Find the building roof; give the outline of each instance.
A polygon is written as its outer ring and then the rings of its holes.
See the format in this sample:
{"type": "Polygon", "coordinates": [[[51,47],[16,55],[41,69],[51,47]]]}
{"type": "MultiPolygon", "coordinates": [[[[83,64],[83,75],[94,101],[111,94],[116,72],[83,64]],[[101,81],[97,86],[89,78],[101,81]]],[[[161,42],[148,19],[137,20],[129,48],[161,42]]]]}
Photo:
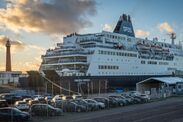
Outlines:
{"type": "Polygon", "coordinates": [[[175,84],[179,82],[182,82],[183,84],[183,78],[177,77],[153,77],[149,78],[137,83],[138,84],[140,84],[145,82],[149,82],[153,80],[159,81],[167,84],[175,84]]]}

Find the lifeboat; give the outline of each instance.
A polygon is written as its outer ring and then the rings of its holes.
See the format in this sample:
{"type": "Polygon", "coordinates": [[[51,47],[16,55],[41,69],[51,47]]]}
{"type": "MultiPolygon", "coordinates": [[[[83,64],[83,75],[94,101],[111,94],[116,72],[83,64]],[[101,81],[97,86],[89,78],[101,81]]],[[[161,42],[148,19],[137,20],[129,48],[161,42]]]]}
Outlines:
{"type": "Polygon", "coordinates": [[[165,53],[169,53],[169,49],[162,49],[162,52],[165,53]]]}
{"type": "Polygon", "coordinates": [[[157,45],[151,45],[151,49],[155,50],[156,51],[162,51],[162,47],[157,45]]]}
{"type": "Polygon", "coordinates": [[[150,49],[150,45],[148,44],[137,43],[137,48],[140,49],[150,49]]]}

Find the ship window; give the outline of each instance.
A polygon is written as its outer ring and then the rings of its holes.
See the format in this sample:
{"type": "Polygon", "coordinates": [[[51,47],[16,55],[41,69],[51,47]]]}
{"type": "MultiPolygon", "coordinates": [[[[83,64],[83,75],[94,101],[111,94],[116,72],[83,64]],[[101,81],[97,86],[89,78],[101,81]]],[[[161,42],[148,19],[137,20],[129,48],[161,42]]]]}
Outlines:
{"type": "Polygon", "coordinates": [[[99,65],[98,68],[101,69],[119,69],[119,66],[106,65],[99,65]]]}
{"type": "Polygon", "coordinates": [[[148,61],[148,64],[157,64],[157,62],[155,61],[148,61]]]}
{"type": "Polygon", "coordinates": [[[141,61],[141,64],[145,64],[145,61],[141,61]]]}

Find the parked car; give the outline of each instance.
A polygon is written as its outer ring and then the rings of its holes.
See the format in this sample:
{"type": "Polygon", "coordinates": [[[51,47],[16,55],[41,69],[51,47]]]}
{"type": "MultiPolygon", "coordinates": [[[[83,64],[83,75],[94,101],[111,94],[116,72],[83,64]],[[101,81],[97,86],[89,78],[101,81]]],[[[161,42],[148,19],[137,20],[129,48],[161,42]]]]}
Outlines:
{"type": "Polygon", "coordinates": [[[75,103],[75,102],[68,101],[64,103],[63,106],[63,111],[66,112],[86,112],[87,111],[87,107],[83,105],[75,103]]]}
{"type": "Polygon", "coordinates": [[[131,96],[138,96],[142,94],[137,91],[130,91],[129,94],[131,96]]]}
{"type": "Polygon", "coordinates": [[[135,104],[136,103],[141,103],[142,102],[141,98],[140,98],[137,96],[131,96],[133,99],[135,104]]]}
{"type": "Polygon", "coordinates": [[[61,101],[52,102],[51,105],[57,108],[59,108],[63,109],[64,103],[67,102],[63,100],[61,101]]]}
{"type": "Polygon", "coordinates": [[[127,104],[126,100],[122,97],[120,96],[114,95],[110,95],[109,98],[112,98],[116,100],[118,104],[118,106],[123,106],[127,104]]]}
{"type": "MultiPolygon", "coordinates": [[[[119,106],[119,102],[120,103],[117,99],[111,97],[107,98],[109,99],[109,107],[115,107],[119,106]]],[[[122,102],[121,104],[123,104],[122,102]]]]}
{"type": "Polygon", "coordinates": [[[46,99],[45,101],[44,97],[38,97],[34,98],[34,100],[38,100],[39,102],[40,103],[44,103],[42,104],[46,103],[46,99]]]}
{"type": "Polygon", "coordinates": [[[28,104],[31,99],[32,101],[32,98],[25,98],[22,100],[28,104]]]}
{"type": "Polygon", "coordinates": [[[3,107],[5,108],[0,108],[0,120],[3,121],[11,121],[16,122],[25,121],[29,121],[31,118],[30,114],[26,112],[23,112],[17,109],[18,108],[8,107],[3,107]]]}
{"type": "Polygon", "coordinates": [[[96,97],[92,99],[97,100],[95,101],[100,102],[104,103],[106,108],[109,108],[109,99],[108,99],[104,97],[96,97]]]}
{"type": "Polygon", "coordinates": [[[63,114],[63,110],[59,108],[56,108],[48,104],[36,104],[32,105],[29,112],[32,114],[30,115],[37,115],[40,116],[38,115],[45,116],[51,116],[62,115],[63,114]]]}
{"type": "Polygon", "coordinates": [[[29,106],[31,106],[35,104],[38,104],[40,102],[37,100],[30,100],[28,103],[29,106]]]}
{"type": "Polygon", "coordinates": [[[73,100],[73,97],[71,96],[64,96],[63,95],[62,100],[73,100]]]}
{"type": "Polygon", "coordinates": [[[29,109],[29,105],[24,101],[18,101],[16,102],[15,102],[14,106],[20,110],[25,110],[25,111],[29,109]]]}
{"type": "Polygon", "coordinates": [[[121,96],[127,99],[125,100],[127,100],[129,104],[133,104],[134,102],[134,101],[133,97],[127,95],[123,96],[123,95],[121,96]]]}
{"type": "Polygon", "coordinates": [[[142,101],[140,102],[147,102],[151,99],[150,98],[148,95],[144,94],[140,94],[141,95],[135,97],[138,98],[142,101]]]}
{"type": "Polygon", "coordinates": [[[22,97],[18,96],[14,95],[16,94],[8,93],[3,93],[5,94],[0,94],[0,99],[3,99],[7,101],[9,105],[10,104],[13,104],[17,101],[22,99],[22,97]]]}
{"type": "Polygon", "coordinates": [[[46,96],[45,99],[45,100],[47,104],[51,104],[52,98],[54,97],[50,96],[46,96]]]}
{"type": "Polygon", "coordinates": [[[76,94],[72,95],[73,99],[82,99],[83,98],[82,95],[78,94],[80,95],[74,95],[76,94]]]}
{"type": "Polygon", "coordinates": [[[52,98],[52,102],[61,101],[62,101],[62,97],[66,95],[61,94],[60,95],[56,95],[52,98]]]}
{"type": "Polygon", "coordinates": [[[34,95],[33,94],[32,99],[39,97],[44,97],[41,95],[34,95]]]}
{"type": "Polygon", "coordinates": [[[7,107],[9,107],[8,102],[7,104],[6,100],[0,100],[0,108],[7,107]]]}
{"type": "Polygon", "coordinates": [[[88,102],[82,99],[76,99],[74,100],[73,101],[73,102],[79,105],[85,106],[87,109],[87,111],[91,111],[93,107],[92,105],[87,103],[88,102]]]}
{"type": "Polygon", "coordinates": [[[93,104],[95,104],[97,109],[104,109],[105,108],[105,104],[101,102],[97,102],[96,100],[90,99],[85,99],[88,103],[93,104]]]}

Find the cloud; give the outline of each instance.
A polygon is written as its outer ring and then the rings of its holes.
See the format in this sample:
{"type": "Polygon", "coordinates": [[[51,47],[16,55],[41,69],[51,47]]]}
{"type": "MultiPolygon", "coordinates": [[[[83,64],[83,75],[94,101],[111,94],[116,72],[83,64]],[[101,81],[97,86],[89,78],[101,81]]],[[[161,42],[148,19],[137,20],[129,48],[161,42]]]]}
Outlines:
{"type": "Polygon", "coordinates": [[[94,0],[7,0],[8,2],[6,7],[0,9],[0,25],[4,25],[7,28],[16,32],[20,31],[21,30],[29,32],[43,32],[51,34],[56,33],[69,34],[67,33],[77,32],[82,29],[86,27],[91,26],[92,24],[88,17],[91,16],[95,15],[96,11],[96,1],[94,0]]]}
{"type": "MultiPolygon", "coordinates": [[[[12,44],[13,49],[17,49],[20,50],[24,49],[26,45],[21,41],[19,40],[15,40],[9,39],[11,42],[11,46],[12,44]]],[[[0,46],[3,50],[4,46],[5,48],[6,42],[8,39],[6,36],[2,35],[0,35],[0,46]]]]}
{"type": "Polygon", "coordinates": [[[37,52],[36,53],[40,55],[44,53],[46,49],[42,47],[35,45],[27,45],[28,52],[29,51],[33,50],[37,52]]]}
{"type": "Polygon", "coordinates": [[[104,24],[103,29],[103,30],[108,31],[112,31],[113,27],[112,25],[108,24],[104,24]]]}
{"type": "Polygon", "coordinates": [[[139,29],[135,31],[135,35],[138,37],[146,37],[150,35],[150,32],[146,31],[144,31],[139,29]]]}
{"type": "Polygon", "coordinates": [[[170,26],[168,22],[165,22],[160,24],[159,23],[158,27],[160,31],[165,31],[169,33],[172,33],[173,32],[173,28],[170,26]]]}
{"type": "Polygon", "coordinates": [[[40,63],[35,61],[22,61],[18,62],[15,62],[12,67],[14,69],[12,70],[27,72],[25,71],[34,70],[38,70],[39,68],[40,63]],[[24,64],[23,66],[21,65],[24,64]]]}

